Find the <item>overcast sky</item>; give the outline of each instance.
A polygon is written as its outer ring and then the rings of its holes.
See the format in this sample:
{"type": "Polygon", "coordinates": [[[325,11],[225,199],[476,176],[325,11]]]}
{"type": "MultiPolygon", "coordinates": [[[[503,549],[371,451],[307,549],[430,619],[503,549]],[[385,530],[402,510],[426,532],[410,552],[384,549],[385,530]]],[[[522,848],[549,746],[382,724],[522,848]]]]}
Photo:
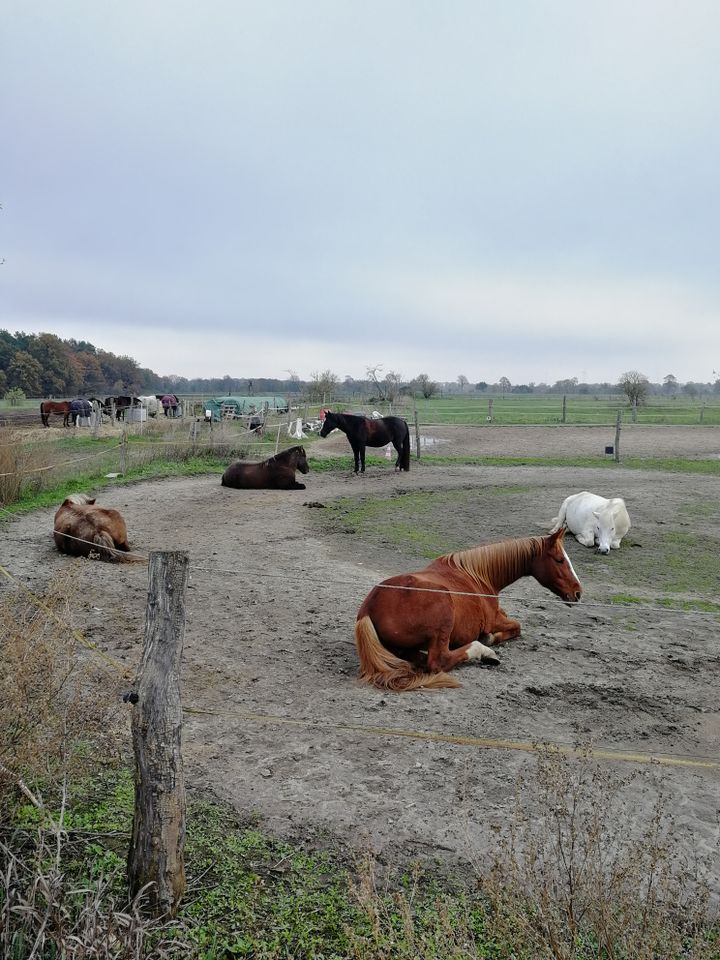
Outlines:
{"type": "Polygon", "coordinates": [[[613,382],[626,370],[707,383],[720,375],[720,3],[712,0],[333,0],[24,0],[5,8],[0,36],[0,258],[0,327],[86,339],[166,375],[283,377],[325,370],[362,379],[369,366],[441,380],[552,382],[566,377],[613,382]]]}

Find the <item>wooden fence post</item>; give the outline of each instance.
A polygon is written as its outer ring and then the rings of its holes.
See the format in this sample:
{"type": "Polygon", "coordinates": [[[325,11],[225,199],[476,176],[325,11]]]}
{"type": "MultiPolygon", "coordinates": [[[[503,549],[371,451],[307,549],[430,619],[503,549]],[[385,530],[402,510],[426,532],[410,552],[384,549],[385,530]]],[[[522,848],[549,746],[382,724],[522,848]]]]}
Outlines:
{"type": "Polygon", "coordinates": [[[566,395],[563,395],[562,406],[562,423],[566,423],[566,411],[567,399],[566,395]]]}
{"type": "Polygon", "coordinates": [[[620,442],[621,422],[622,414],[619,409],[617,413],[615,434],[614,455],[615,462],[620,462],[620,442]]]}
{"type": "Polygon", "coordinates": [[[120,466],[119,471],[122,476],[126,473],[127,463],[127,438],[126,427],[123,425],[123,429],[120,447],[120,466]]]}
{"type": "Polygon", "coordinates": [[[416,443],[416,459],[420,461],[421,455],[421,442],[419,428],[419,423],[417,407],[416,402],[414,405],[414,420],[416,443]]]}
{"type": "Polygon", "coordinates": [[[179,675],[184,636],[184,612],[189,560],[187,553],[176,551],[153,551],[149,559],[149,581],[143,651],[135,689],[137,700],[132,711],[132,732],[135,757],[135,803],[132,836],[128,859],[128,878],[131,897],[147,884],[152,884],[148,894],[151,910],[156,916],[174,915],[185,889],[184,849],[185,833],[185,793],[181,747],[182,713],[180,698],[179,675]]]}

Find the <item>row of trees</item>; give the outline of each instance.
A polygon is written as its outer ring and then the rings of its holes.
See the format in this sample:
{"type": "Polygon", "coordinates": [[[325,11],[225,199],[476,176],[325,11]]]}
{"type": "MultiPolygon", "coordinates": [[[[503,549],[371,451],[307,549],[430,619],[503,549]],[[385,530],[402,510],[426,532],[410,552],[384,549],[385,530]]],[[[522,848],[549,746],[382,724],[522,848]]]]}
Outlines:
{"type": "Polygon", "coordinates": [[[720,393],[720,378],[711,383],[680,383],[672,373],[664,377],[662,384],[653,384],[639,371],[624,372],[616,383],[582,383],[575,377],[557,381],[553,384],[535,383],[513,385],[506,376],[495,383],[480,381],[473,384],[462,373],[451,383],[436,382],[425,372],[407,380],[397,371],[384,372],[382,364],[367,367],[365,379],[340,378],[331,370],[314,372],[306,382],[294,370],[286,370],[287,378],[188,378],[177,376],[162,376],[140,365],[130,356],[117,356],[86,341],[64,340],[50,333],[32,334],[0,330],[0,397],[10,392],[39,397],[128,393],[141,394],[167,391],[178,394],[225,395],[232,394],[262,394],[303,395],[314,401],[324,402],[336,397],[373,397],[380,401],[394,402],[401,394],[429,398],[439,393],[480,394],[487,392],[506,394],[530,393],[589,394],[595,395],[625,393],[630,402],[641,402],[650,394],[690,397],[720,393]]]}
{"type": "Polygon", "coordinates": [[[151,370],[143,369],[132,357],[115,355],[97,348],[87,341],[63,340],[52,334],[26,334],[21,332],[13,335],[5,330],[0,330],[0,395],[9,390],[21,391],[27,396],[62,396],[128,392],[140,393],[152,390],[158,378],[151,370]]]}

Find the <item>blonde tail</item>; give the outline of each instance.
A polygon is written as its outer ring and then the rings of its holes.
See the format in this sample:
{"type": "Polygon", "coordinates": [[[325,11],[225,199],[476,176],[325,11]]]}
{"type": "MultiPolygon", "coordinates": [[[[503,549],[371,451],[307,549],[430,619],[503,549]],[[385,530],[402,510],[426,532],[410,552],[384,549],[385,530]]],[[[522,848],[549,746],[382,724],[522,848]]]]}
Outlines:
{"type": "Polygon", "coordinates": [[[97,546],[100,558],[104,560],[131,563],[145,563],[144,558],[134,555],[130,555],[125,551],[116,548],[112,537],[107,532],[98,532],[93,536],[93,541],[97,546]]]}
{"type": "Polygon", "coordinates": [[[415,671],[410,663],[396,656],[382,646],[374,626],[370,618],[366,615],[355,624],[355,636],[361,670],[360,675],[361,681],[383,689],[399,692],[417,689],[452,688],[462,686],[459,682],[446,673],[424,673],[415,671]]]}

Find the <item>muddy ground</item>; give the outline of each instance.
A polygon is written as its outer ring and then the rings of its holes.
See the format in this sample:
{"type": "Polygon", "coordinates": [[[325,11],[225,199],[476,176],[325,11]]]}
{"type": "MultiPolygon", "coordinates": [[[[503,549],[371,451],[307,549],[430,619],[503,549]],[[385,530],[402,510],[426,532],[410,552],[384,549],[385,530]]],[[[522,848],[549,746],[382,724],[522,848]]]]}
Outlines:
{"type": "MultiPolygon", "coordinates": [[[[192,557],[184,657],[183,702],[189,709],[183,747],[190,786],[210,789],[281,836],[330,837],[388,858],[441,855],[467,862],[492,849],[518,789],[532,810],[533,752],[509,747],[540,741],[569,745],[591,740],[595,749],[669,757],[676,762],[658,767],[614,758],[599,761],[619,776],[639,775],[627,794],[621,829],[638,830],[649,815],[655,793],[647,783],[661,784],[676,820],[679,849],[714,853],[718,839],[720,616],[660,607],[655,602],[668,595],[663,571],[687,550],[688,584],[676,599],[718,601],[718,567],[694,571],[692,549],[720,552],[720,475],[675,474],[622,468],[429,466],[413,462],[409,475],[372,465],[365,474],[310,472],[305,492],[239,491],[222,488],[217,476],[149,482],[103,491],[100,501],[123,511],[135,550],[187,549],[192,557]],[[352,629],[358,605],[373,584],[396,572],[422,567],[435,544],[439,552],[488,540],[545,532],[565,495],[584,489],[625,497],[633,525],[620,550],[604,558],[569,539],[568,550],[585,589],[583,605],[567,609],[530,579],[507,588],[503,607],[523,624],[523,637],[501,648],[501,666],[491,669],[474,664],[459,668],[460,690],[391,695],[358,685],[352,629]],[[630,609],[607,602],[620,593],[640,602],[630,609]],[[373,498],[393,498],[379,513],[367,509],[373,498]],[[402,518],[408,536],[396,525],[384,529],[382,517],[402,518]],[[442,740],[446,736],[471,739],[465,743],[442,740]],[[512,744],[478,743],[483,737],[512,744]]],[[[1,525],[2,564],[33,587],[55,572],[75,577],[79,594],[73,622],[90,639],[134,668],[141,648],[147,584],[146,567],[71,560],[56,553],[50,536],[52,511],[45,510],[1,525]]],[[[427,448],[437,453],[521,456],[597,455],[614,438],[608,428],[446,428],[432,428],[427,448]]],[[[627,427],[621,436],[624,455],[720,456],[719,428],[627,427]]],[[[311,453],[348,454],[343,435],[312,443],[311,453]]]]}

